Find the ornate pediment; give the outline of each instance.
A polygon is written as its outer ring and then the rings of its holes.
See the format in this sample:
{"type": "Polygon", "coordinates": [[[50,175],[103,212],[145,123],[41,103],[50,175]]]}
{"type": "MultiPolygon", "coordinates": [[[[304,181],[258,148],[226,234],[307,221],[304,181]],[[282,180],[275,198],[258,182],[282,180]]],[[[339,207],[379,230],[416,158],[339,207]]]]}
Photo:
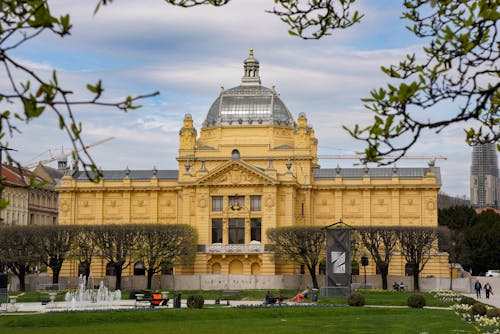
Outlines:
{"type": "Polygon", "coordinates": [[[278,181],[270,177],[258,168],[240,160],[233,160],[224,164],[195,183],[201,185],[245,185],[268,184],[274,184],[278,181]]]}

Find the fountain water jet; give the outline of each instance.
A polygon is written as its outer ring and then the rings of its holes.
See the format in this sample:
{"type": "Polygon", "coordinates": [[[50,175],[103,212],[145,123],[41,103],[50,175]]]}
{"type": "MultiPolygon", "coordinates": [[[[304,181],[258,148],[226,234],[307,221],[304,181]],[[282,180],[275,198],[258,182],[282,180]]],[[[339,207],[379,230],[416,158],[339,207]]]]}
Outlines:
{"type": "Polygon", "coordinates": [[[89,309],[110,309],[119,307],[119,302],[121,299],[121,290],[111,291],[104,285],[103,281],[101,281],[98,289],[94,289],[92,285],[91,289],[87,289],[87,278],[81,274],[78,279],[78,290],[71,292],[67,292],[65,296],[65,300],[67,303],[68,309],[74,310],[89,309]]]}

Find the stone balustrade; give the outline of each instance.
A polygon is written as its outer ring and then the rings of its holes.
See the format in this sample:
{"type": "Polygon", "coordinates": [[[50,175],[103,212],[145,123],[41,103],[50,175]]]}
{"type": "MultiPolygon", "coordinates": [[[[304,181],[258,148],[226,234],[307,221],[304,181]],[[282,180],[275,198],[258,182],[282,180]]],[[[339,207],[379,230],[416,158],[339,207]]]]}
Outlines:
{"type": "Polygon", "coordinates": [[[199,245],[198,251],[201,253],[205,253],[218,254],[216,253],[225,254],[230,254],[261,253],[265,252],[265,244],[209,244],[207,245],[199,245]]]}

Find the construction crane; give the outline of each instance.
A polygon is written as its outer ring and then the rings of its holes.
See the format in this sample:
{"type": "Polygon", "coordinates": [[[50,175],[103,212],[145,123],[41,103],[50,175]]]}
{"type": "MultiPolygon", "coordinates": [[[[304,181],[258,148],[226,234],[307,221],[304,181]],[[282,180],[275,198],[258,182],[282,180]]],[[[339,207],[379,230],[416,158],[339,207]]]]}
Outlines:
{"type": "Polygon", "coordinates": [[[51,156],[51,158],[49,159],[41,160],[37,162],[28,163],[22,166],[23,167],[29,169],[35,167],[39,164],[46,164],[57,160],[62,158],[66,158],[71,155],[75,152],[79,152],[85,149],[89,149],[101,144],[109,141],[115,138],[116,137],[108,137],[88,145],[86,145],[82,148],[78,149],[79,150],[68,152],[70,153],[64,153],[62,150],[61,154],[57,155],[53,155],[51,151],[50,150],[48,151],[51,156]]]}
{"type": "MultiPolygon", "coordinates": [[[[447,157],[440,155],[437,155],[433,156],[404,156],[399,159],[412,160],[427,160],[434,164],[436,160],[440,159],[443,160],[447,160],[447,157]]],[[[318,155],[318,159],[332,159],[334,160],[339,159],[358,160],[362,161],[363,157],[360,155],[318,155]]],[[[395,159],[397,157],[388,155],[383,157],[383,160],[391,159],[395,159]]]]}

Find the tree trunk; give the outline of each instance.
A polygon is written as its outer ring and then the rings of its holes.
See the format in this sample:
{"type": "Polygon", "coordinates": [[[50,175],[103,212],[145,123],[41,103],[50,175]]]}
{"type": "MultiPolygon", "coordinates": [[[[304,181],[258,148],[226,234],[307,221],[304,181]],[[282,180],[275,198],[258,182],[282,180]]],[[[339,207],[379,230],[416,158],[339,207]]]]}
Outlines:
{"type": "Polygon", "coordinates": [[[149,289],[150,290],[152,286],[152,279],[154,274],[154,270],[150,269],[151,270],[147,270],[147,289],[149,289]]]}
{"type": "Polygon", "coordinates": [[[58,284],[59,275],[61,270],[64,259],[63,257],[55,256],[51,256],[48,264],[52,271],[52,283],[54,284],[58,284]]]}
{"type": "Polygon", "coordinates": [[[419,274],[418,270],[415,270],[413,274],[414,287],[414,291],[419,291],[419,274]]]}
{"type": "Polygon", "coordinates": [[[84,273],[87,279],[87,286],[89,281],[91,271],[90,270],[90,262],[86,261],[80,263],[84,266],[84,272],[86,273],[84,273]]]}
{"type": "Polygon", "coordinates": [[[52,268],[51,268],[53,273],[52,278],[52,283],[54,284],[58,284],[59,275],[60,273],[61,267],[60,265],[52,268]]]}
{"type": "Polygon", "coordinates": [[[384,266],[383,268],[379,267],[380,272],[381,274],[382,284],[382,288],[383,290],[387,290],[388,288],[388,267],[384,266]]]}
{"type": "Polygon", "coordinates": [[[307,267],[309,272],[312,280],[313,286],[313,288],[317,289],[319,288],[317,280],[316,271],[315,272],[316,267],[317,266],[315,266],[311,268],[308,265],[307,267]]]}
{"type": "Polygon", "coordinates": [[[116,282],[115,286],[115,290],[120,290],[121,288],[122,269],[122,266],[115,265],[116,282]]]}
{"type": "Polygon", "coordinates": [[[24,267],[24,266],[21,265],[19,269],[18,276],[17,274],[20,284],[20,291],[26,291],[26,285],[25,281],[26,271],[24,267]]]}

